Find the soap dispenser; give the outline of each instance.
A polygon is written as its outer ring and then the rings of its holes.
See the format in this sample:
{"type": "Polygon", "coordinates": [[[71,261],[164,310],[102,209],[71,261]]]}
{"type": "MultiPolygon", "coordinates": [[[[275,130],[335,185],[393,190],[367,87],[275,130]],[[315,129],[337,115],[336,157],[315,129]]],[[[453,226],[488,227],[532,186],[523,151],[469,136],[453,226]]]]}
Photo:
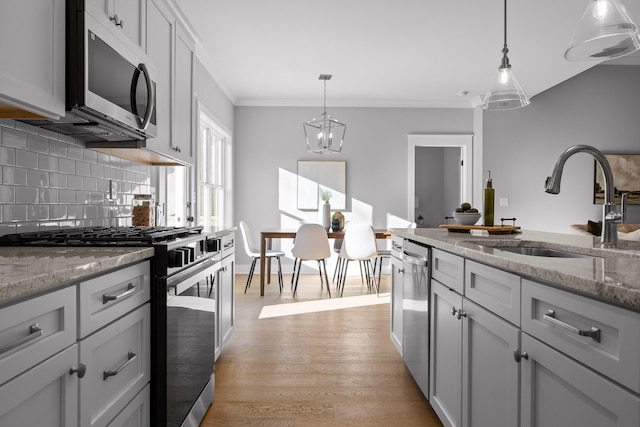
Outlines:
{"type": "Polygon", "coordinates": [[[484,191],[483,219],[484,226],[494,226],[494,190],[492,186],[492,180],[490,175],[490,171],[488,171],[488,177],[484,191]]]}

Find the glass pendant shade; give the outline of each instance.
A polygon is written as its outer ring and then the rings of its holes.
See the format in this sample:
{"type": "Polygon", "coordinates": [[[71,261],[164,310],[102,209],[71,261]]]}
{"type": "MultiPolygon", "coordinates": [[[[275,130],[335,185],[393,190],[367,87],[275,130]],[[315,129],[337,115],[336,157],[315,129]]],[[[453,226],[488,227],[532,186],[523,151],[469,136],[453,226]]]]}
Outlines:
{"type": "Polygon", "coordinates": [[[323,114],[303,123],[307,147],[308,151],[317,154],[327,154],[338,153],[342,150],[343,141],[346,130],[346,125],[333,118],[325,112],[323,114]]]}
{"type": "Polygon", "coordinates": [[[640,36],[638,27],[632,20],[624,6],[617,0],[590,0],[588,5],[564,55],[567,60],[579,62],[591,62],[607,60],[626,55],[640,49],[640,36]]]}
{"type": "Polygon", "coordinates": [[[486,94],[483,101],[482,108],[489,110],[505,110],[523,107],[529,105],[530,101],[515,77],[510,66],[498,68],[498,77],[486,94]]]}

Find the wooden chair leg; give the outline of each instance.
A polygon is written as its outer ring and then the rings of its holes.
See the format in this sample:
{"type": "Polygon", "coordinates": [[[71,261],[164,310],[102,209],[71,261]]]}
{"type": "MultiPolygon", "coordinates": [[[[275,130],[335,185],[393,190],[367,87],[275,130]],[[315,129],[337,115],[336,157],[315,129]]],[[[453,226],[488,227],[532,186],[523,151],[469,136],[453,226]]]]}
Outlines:
{"type": "MultiPolygon", "coordinates": [[[[323,281],[321,265],[321,261],[325,261],[323,260],[317,260],[318,264],[318,268],[320,277],[320,281],[321,289],[323,289],[323,281]]],[[[327,282],[327,287],[329,287],[328,284],[327,282]]]]}
{"type": "Polygon", "coordinates": [[[300,272],[300,268],[302,263],[301,259],[300,262],[297,263],[297,268],[294,274],[294,278],[292,278],[292,279],[294,283],[293,284],[293,296],[295,297],[296,292],[297,290],[298,280],[300,272]],[[294,279],[295,277],[295,280],[293,280],[294,279]]]}

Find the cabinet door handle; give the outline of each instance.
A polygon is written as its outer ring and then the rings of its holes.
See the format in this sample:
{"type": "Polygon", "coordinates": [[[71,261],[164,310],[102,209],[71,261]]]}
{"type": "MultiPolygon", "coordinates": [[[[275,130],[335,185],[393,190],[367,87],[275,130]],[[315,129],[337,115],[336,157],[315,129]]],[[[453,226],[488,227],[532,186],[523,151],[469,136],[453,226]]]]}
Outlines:
{"type": "Polygon", "coordinates": [[[520,363],[522,359],[528,360],[528,353],[526,352],[520,352],[519,348],[514,351],[514,358],[517,363],[520,363]]]}
{"type": "Polygon", "coordinates": [[[124,368],[134,360],[137,356],[133,351],[129,351],[127,356],[127,360],[114,370],[107,370],[103,371],[103,381],[112,376],[114,376],[121,372],[124,368]]]}
{"type": "Polygon", "coordinates": [[[121,299],[129,296],[136,292],[136,286],[135,286],[131,283],[130,282],[127,286],[127,291],[124,292],[115,296],[107,294],[103,294],[103,304],[105,304],[109,302],[109,301],[113,301],[121,299]]]}
{"type": "Polygon", "coordinates": [[[42,337],[44,333],[43,329],[39,328],[38,323],[35,323],[29,327],[29,335],[25,336],[7,344],[0,348],[0,355],[1,355],[15,348],[24,344],[42,337]]]}
{"type": "Polygon", "coordinates": [[[85,376],[86,372],[86,366],[84,363],[80,363],[77,368],[74,366],[70,369],[69,373],[72,375],[75,373],[77,373],[78,378],[82,378],[85,376]]]}
{"type": "Polygon", "coordinates": [[[560,328],[572,333],[582,336],[586,336],[591,337],[594,341],[599,342],[601,341],[601,331],[599,328],[593,327],[589,330],[582,330],[575,327],[559,320],[555,316],[555,311],[550,309],[543,316],[544,320],[560,328]]]}

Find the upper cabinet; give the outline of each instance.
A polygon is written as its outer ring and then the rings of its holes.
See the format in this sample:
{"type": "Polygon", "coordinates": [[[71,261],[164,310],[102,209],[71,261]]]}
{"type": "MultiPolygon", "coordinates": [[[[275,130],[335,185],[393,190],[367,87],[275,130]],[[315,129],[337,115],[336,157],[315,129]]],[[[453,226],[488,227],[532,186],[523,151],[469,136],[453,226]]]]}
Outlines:
{"type": "Polygon", "coordinates": [[[145,10],[146,4],[145,0],[86,0],[93,3],[109,18],[113,25],[121,29],[127,37],[140,47],[144,47],[144,26],[145,10]]]}
{"type": "Polygon", "coordinates": [[[0,3],[0,27],[3,35],[0,39],[0,53],[2,57],[0,64],[0,118],[30,118],[40,116],[56,119],[65,115],[65,0],[39,0],[34,8],[34,2],[12,1],[4,1],[0,3]]]}
{"type": "Polygon", "coordinates": [[[157,67],[156,110],[158,129],[157,135],[153,142],[154,149],[188,164],[194,164],[194,122],[193,89],[193,70],[195,43],[176,18],[172,10],[164,0],[147,0],[146,11],[146,26],[147,53],[157,67]]]}

